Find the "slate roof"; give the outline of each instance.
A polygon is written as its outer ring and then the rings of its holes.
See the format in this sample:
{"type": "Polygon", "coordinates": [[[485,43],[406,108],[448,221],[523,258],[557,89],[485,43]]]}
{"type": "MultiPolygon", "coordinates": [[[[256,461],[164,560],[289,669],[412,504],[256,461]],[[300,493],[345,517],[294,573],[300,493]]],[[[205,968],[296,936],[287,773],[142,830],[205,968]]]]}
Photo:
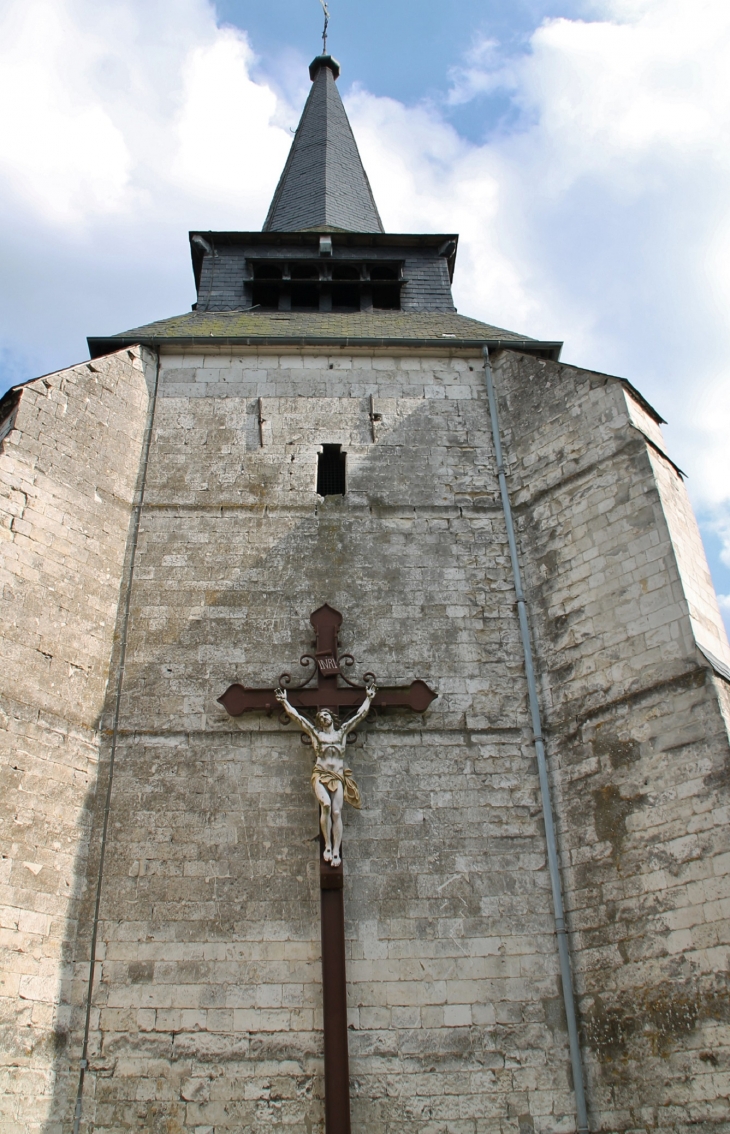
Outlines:
{"type": "Polygon", "coordinates": [[[310,69],[313,82],[288,158],[263,227],[264,231],[290,231],[306,229],[327,229],[363,232],[383,232],[383,227],[352,131],[336,83],[339,66],[329,55],[316,58],[310,69]]]}
{"type": "Polygon", "coordinates": [[[92,358],[135,344],[203,348],[210,346],[337,349],[348,348],[455,348],[508,347],[557,361],[562,343],[536,340],[460,315],[453,310],[450,286],[458,236],[385,234],[336,83],[340,65],[327,55],[316,57],[309,70],[313,85],[262,233],[190,233],[199,305],[190,312],[109,336],[88,338],[92,358]],[[407,269],[400,310],[373,309],[347,312],[268,310],[252,305],[250,259],[265,256],[303,259],[321,256],[318,233],[326,230],[343,234],[334,238],[331,263],[354,256],[378,261],[390,255],[404,262],[407,269]]]}
{"type": "Polygon", "coordinates": [[[374,311],[345,313],[233,311],[223,312],[192,312],[139,327],[113,336],[88,338],[90,353],[94,357],[137,343],[153,346],[172,345],[202,346],[209,345],[270,346],[344,346],[385,347],[406,346],[457,347],[508,346],[557,360],[562,344],[532,339],[455,313],[437,312],[374,311]]]}

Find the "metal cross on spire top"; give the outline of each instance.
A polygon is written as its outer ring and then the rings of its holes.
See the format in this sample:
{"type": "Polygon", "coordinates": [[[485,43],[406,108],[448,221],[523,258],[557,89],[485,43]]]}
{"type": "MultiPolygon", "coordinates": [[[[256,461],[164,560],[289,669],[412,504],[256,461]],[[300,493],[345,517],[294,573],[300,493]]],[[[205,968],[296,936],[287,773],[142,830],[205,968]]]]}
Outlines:
{"type": "Polygon", "coordinates": [[[324,26],[322,35],[323,45],[323,55],[327,56],[327,45],[328,27],[330,15],[326,0],[320,0],[324,13],[324,26]]]}

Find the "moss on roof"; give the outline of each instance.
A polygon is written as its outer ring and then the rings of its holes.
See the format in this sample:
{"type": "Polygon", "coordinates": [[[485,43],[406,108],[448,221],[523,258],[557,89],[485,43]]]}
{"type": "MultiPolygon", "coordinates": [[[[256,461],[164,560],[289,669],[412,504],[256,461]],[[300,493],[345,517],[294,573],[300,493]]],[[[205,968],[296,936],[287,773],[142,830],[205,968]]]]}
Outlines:
{"type": "Polygon", "coordinates": [[[342,313],[294,312],[268,312],[253,311],[193,312],[135,328],[112,336],[88,339],[93,354],[100,354],[133,343],[143,342],[152,345],[201,342],[215,339],[254,345],[258,342],[310,344],[325,343],[374,343],[420,341],[442,342],[452,338],[460,342],[476,343],[501,341],[540,346],[539,341],[450,312],[425,312],[381,311],[342,313]]]}

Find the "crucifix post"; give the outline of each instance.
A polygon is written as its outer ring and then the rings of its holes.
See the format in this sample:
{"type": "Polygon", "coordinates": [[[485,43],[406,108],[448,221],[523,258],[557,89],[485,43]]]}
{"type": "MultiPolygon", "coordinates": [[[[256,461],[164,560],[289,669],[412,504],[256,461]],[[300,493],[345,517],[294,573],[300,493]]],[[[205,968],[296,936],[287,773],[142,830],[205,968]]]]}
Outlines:
{"type": "Polygon", "coordinates": [[[372,707],[401,707],[424,713],[436,695],[423,681],[415,680],[407,689],[396,687],[376,688],[373,673],[364,674],[364,686],[351,681],[343,670],[355,663],[351,655],[339,653],[338,634],[343,615],[325,603],[309,619],[316,632],[315,654],[303,654],[299,665],[311,671],[301,685],[293,686],[290,674],[281,674],[277,688],[251,689],[235,683],[218,700],[232,717],[259,709],[270,715],[277,703],[289,719],[296,721],[306,742],[311,744],[316,757],[310,781],[320,805],[320,869],[326,1134],[350,1134],[349,1071],[345,935],[344,928],[344,879],[341,858],[341,808],[345,801],[359,809],[360,793],[344,760],[347,743],[355,738],[352,728],[366,717],[372,707]],[[344,710],[346,718],[342,724],[336,722],[344,710]],[[316,712],[314,722],[305,713],[316,712]],[[311,686],[316,675],[317,685],[311,686]]]}
{"type": "Polygon", "coordinates": [[[321,941],[322,946],[323,1014],[325,1072],[325,1122],[326,1134],[351,1134],[350,1117],[348,1033],[347,1026],[347,995],[344,917],[344,888],[343,865],[334,867],[323,860],[324,840],[320,834],[321,941]]]}

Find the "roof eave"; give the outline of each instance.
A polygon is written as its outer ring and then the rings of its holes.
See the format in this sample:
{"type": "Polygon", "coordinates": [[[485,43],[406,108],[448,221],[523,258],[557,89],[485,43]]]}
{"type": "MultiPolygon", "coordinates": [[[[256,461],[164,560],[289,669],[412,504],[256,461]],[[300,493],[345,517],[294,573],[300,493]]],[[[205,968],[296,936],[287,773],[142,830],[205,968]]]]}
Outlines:
{"type": "Polygon", "coordinates": [[[142,336],[89,337],[87,341],[91,358],[97,358],[125,347],[140,345],[155,349],[165,346],[208,348],[214,346],[284,348],[366,348],[381,349],[396,348],[457,350],[480,350],[485,346],[493,350],[511,350],[558,362],[563,342],[519,339],[448,337],[441,336],[420,338],[340,336],[192,336],[142,336]]]}

